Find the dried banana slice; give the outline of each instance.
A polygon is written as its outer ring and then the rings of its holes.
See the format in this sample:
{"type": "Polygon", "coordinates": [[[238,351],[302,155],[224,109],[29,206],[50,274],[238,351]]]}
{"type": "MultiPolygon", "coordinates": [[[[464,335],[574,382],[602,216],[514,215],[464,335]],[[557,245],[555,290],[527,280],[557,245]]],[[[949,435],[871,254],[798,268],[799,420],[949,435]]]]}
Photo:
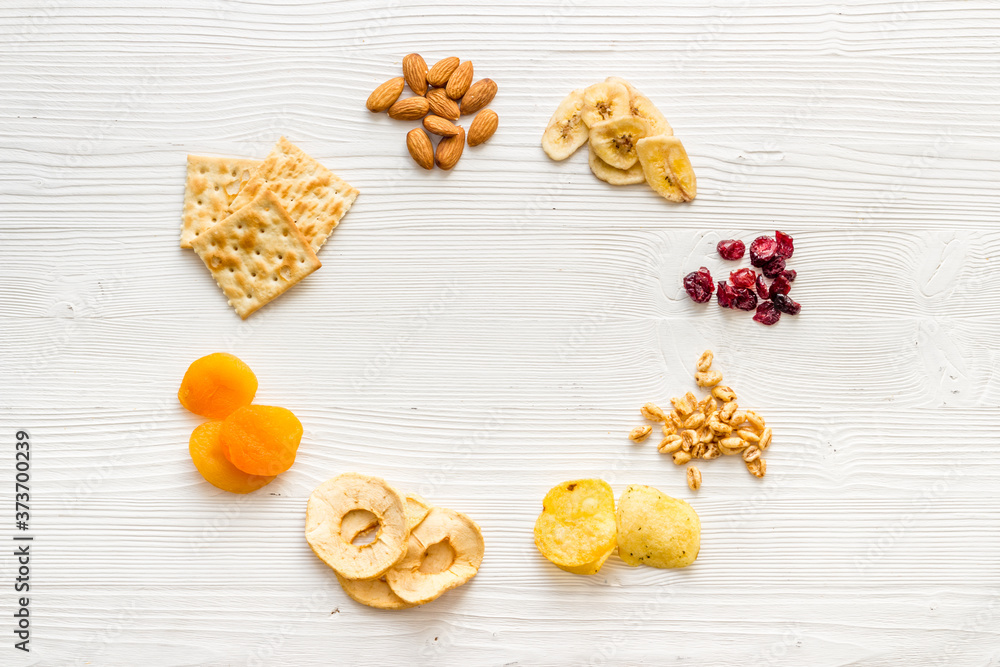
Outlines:
{"type": "Polygon", "coordinates": [[[648,122],[651,128],[650,135],[654,136],[659,135],[673,135],[673,130],[666,118],[653,103],[650,99],[636,91],[632,95],[630,99],[630,112],[633,117],[643,119],[648,122]]]}
{"type": "Polygon", "coordinates": [[[614,76],[610,76],[605,79],[605,83],[618,84],[623,85],[629,92],[630,95],[634,94],[638,92],[631,83],[624,79],[620,77],[614,76]]]}
{"type": "Polygon", "coordinates": [[[629,97],[628,87],[620,83],[601,82],[590,86],[584,90],[584,104],[582,114],[583,121],[589,128],[600,122],[630,116],[629,97]]]}
{"type": "Polygon", "coordinates": [[[562,100],[551,118],[542,138],[542,147],[550,158],[557,161],[566,159],[588,140],[589,131],[582,119],[582,111],[584,104],[584,89],[574,91],[562,100]]]}
{"type": "Polygon", "coordinates": [[[612,167],[624,170],[631,168],[639,160],[636,151],[636,145],[639,140],[650,135],[650,126],[645,120],[628,116],[620,118],[602,121],[592,126],[590,130],[590,146],[599,157],[612,167]]]}
{"type": "Polygon", "coordinates": [[[694,200],[696,193],[696,177],[686,152],[681,142],[675,137],[662,135],[640,139],[635,148],[646,179],[655,192],[670,201],[681,202],[694,200]]]}
{"type": "Polygon", "coordinates": [[[589,149],[589,164],[591,169],[595,176],[601,180],[613,185],[627,185],[643,183],[645,179],[641,164],[637,163],[627,170],[618,169],[609,165],[598,157],[591,146],[589,149]]]}
{"type": "Polygon", "coordinates": [[[629,82],[619,77],[611,76],[606,79],[606,83],[616,83],[626,86],[630,96],[630,113],[633,117],[642,118],[651,124],[651,136],[662,135],[673,135],[673,130],[666,118],[652,102],[629,82]]]}

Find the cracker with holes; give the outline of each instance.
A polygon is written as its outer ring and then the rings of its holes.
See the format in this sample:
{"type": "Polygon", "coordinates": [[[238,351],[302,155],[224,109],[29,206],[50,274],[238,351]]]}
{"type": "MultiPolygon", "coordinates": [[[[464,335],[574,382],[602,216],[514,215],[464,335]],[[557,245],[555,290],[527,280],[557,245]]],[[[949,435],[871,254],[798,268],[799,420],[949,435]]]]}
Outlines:
{"type": "Polygon", "coordinates": [[[274,193],[264,190],[260,195],[228,217],[197,236],[192,243],[192,247],[205,263],[237,313],[244,319],[280,295],[321,266],[309,243],[289,217],[274,193]]]}
{"type": "Polygon", "coordinates": [[[210,157],[189,155],[187,159],[187,170],[180,248],[190,248],[193,240],[204,231],[229,216],[233,211],[231,205],[241,189],[250,179],[252,174],[261,164],[261,160],[221,157],[210,157]]]}
{"type": "Polygon", "coordinates": [[[231,205],[236,209],[248,203],[263,190],[267,189],[275,194],[293,221],[317,253],[330,234],[355,201],[359,191],[341,179],[282,136],[269,155],[257,169],[231,205]]]}

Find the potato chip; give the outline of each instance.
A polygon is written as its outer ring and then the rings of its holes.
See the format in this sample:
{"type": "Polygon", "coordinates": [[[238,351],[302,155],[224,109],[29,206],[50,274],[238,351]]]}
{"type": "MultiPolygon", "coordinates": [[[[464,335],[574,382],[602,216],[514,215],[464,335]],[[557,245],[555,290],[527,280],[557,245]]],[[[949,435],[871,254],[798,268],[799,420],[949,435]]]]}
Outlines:
{"type": "Polygon", "coordinates": [[[617,514],[617,536],[619,557],[630,566],[646,565],[659,568],[679,568],[688,566],[697,558],[700,548],[700,521],[698,515],[688,503],[668,496],[654,488],[642,485],[629,485],[619,500],[617,514]]]}
{"type": "Polygon", "coordinates": [[[552,488],[546,495],[543,504],[543,509],[536,522],[534,532],[536,545],[543,556],[562,569],[579,574],[595,574],[616,546],[616,528],[613,491],[607,482],[597,479],[583,479],[565,482],[552,488]]]}

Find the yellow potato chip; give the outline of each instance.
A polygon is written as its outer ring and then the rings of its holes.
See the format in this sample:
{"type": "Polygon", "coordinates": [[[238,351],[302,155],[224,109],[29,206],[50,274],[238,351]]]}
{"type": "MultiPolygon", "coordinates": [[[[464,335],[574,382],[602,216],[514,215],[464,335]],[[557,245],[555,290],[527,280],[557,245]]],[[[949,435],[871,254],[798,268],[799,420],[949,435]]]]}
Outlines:
{"type": "Polygon", "coordinates": [[[688,503],[668,496],[654,488],[642,485],[629,485],[619,500],[617,513],[618,547],[619,557],[630,566],[646,565],[659,568],[679,568],[687,566],[694,562],[700,552],[700,521],[698,515],[688,503]]]}
{"type": "Polygon", "coordinates": [[[579,574],[595,574],[616,546],[616,528],[613,491],[607,482],[597,479],[583,479],[565,482],[552,488],[545,496],[542,512],[537,519],[534,530],[536,546],[545,557],[562,569],[579,574]]]}

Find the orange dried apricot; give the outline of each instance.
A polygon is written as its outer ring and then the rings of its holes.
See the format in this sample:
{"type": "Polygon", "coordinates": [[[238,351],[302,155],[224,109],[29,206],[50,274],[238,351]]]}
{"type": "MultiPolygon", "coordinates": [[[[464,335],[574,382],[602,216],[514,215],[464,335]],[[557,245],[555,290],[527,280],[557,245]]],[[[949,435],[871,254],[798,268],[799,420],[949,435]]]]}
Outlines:
{"type": "Polygon", "coordinates": [[[179,402],[192,413],[213,419],[223,419],[236,409],[251,403],[256,393],[258,386],[257,378],[248,366],[236,356],[226,353],[214,353],[201,358],[193,362],[186,371],[178,393],[179,402]]]}
{"type": "Polygon", "coordinates": [[[220,437],[223,421],[210,421],[200,425],[192,432],[189,443],[189,451],[196,468],[209,483],[223,490],[239,494],[245,494],[265,486],[273,480],[275,476],[262,476],[245,473],[228,461],[223,452],[220,437]]]}
{"type": "Polygon", "coordinates": [[[290,468],[294,462],[303,432],[302,425],[291,411],[280,407],[249,405],[237,409],[224,420],[221,432],[222,451],[230,462],[244,472],[259,475],[276,475],[290,468]]]}

